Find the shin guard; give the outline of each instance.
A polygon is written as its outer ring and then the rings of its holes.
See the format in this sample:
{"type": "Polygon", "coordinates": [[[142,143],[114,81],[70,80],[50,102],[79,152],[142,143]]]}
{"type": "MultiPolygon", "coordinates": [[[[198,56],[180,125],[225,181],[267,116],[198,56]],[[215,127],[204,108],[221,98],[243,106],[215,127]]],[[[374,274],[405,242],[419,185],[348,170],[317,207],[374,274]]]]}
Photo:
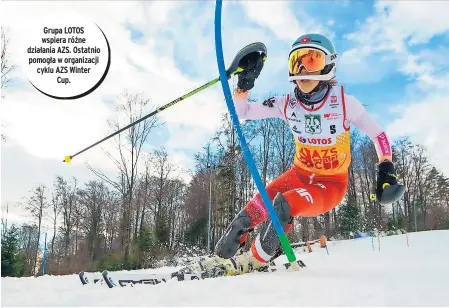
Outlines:
{"type": "MultiPolygon", "coordinates": [[[[252,243],[251,250],[253,254],[259,261],[264,262],[268,262],[276,253],[280,245],[280,241],[277,233],[272,223],[271,218],[264,223],[260,232],[252,243]]],[[[274,199],[274,208],[283,229],[286,230],[290,222],[291,225],[290,207],[283,195],[279,192],[274,199]]]]}

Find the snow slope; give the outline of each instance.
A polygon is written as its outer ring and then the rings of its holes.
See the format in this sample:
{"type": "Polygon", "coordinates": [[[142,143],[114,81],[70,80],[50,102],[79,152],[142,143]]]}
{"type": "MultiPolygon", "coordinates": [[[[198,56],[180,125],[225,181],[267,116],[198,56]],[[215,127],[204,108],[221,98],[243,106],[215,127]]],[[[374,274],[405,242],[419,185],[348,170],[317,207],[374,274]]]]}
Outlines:
{"type": "MultiPolygon", "coordinates": [[[[199,281],[170,282],[153,286],[149,285],[110,289],[103,285],[90,285],[82,286],[77,275],[61,276],[47,276],[35,278],[1,278],[1,306],[248,306],[449,306],[449,230],[423,232],[409,234],[409,248],[404,235],[393,236],[380,238],[380,251],[375,238],[375,251],[373,251],[371,238],[334,242],[329,242],[329,256],[325,250],[315,245],[313,253],[305,253],[301,247],[297,251],[298,258],[304,260],[308,267],[299,272],[253,273],[241,276],[210,279],[199,281]]],[[[140,272],[162,272],[166,269],[139,271],[140,272]]],[[[282,255],[279,259],[286,260],[282,255]]]]}

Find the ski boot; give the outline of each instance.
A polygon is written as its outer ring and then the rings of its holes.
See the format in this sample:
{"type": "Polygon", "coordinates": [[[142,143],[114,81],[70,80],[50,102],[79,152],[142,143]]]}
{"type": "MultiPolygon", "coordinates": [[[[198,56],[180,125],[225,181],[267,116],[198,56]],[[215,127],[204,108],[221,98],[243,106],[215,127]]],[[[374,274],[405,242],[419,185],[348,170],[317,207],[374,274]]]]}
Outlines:
{"type": "Polygon", "coordinates": [[[186,274],[201,274],[205,278],[214,278],[224,276],[226,276],[226,267],[218,262],[219,257],[214,255],[209,255],[211,256],[202,257],[198,260],[189,263],[179,271],[186,274]]]}
{"type": "Polygon", "coordinates": [[[215,254],[200,258],[199,260],[193,261],[186,265],[181,271],[182,271],[188,274],[193,274],[204,273],[204,276],[209,277],[215,277],[226,276],[227,270],[225,265],[231,265],[230,260],[237,252],[240,249],[244,246],[246,236],[254,229],[251,229],[251,221],[245,209],[242,209],[237,215],[226,230],[225,234],[221,237],[216,246],[215,254]]]}
{"type": "Polygon", "coordinates": [[[269,264],[261,262],[254,257],[251,251],[246,251],[228,259],[219,258],[218,262],[225,267],[227,276],[234,276],[252,272],[259,271],[265,271],[269,268],[269,264]]]}
{"type": "Polygon", "coordinates": [[[230,258],[225,259],[217,255],[212,255],[191,263],[181,270],[187,274],[194,274],[203,273],[203,276],[207,278],[213,278],[225,276],[234,276],[257,271],[268,271],[269,265],[268,263],[263,263],[259,261],[253,256],[251,251],[247,251],[230,258]]]}

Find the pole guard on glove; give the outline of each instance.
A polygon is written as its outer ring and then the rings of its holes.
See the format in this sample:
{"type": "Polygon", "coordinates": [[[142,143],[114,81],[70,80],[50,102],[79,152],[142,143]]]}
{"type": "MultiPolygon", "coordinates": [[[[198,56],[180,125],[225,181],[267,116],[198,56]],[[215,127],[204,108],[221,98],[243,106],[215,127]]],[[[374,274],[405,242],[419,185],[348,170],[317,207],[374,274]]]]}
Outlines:
{"type": "Polygon", "coordinates": [[[371,194],[370,199],[373,200],[378,200],[382,205],[386,205],[391,204],[398,201],[402,197],[405,192],[405,186],[397,183],[397,177],[393,163],[390,161],[384,161],[379,164],[378,171],[376,194],[371,194]]]}

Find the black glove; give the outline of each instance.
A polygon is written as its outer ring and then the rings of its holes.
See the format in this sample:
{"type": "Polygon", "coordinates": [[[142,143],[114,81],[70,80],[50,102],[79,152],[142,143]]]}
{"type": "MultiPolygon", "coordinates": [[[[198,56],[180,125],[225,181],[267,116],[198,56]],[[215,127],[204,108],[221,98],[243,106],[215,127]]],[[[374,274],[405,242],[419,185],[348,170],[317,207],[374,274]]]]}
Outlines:
{"type": "Polygon", "coordinates": [[[244,70],[238,74],[238,81],[237,85],[239,89],[245,90],[247,91],[253,88],[254,86],[255,79],[257,79],[263,67],[264,63],[263,59],[263,55],[258,52],[254,52],[249,54],[242,58],[243,59],[239,62],[239,66],[244,70]]]}
{"type": "Polygon", "coordinates": [[[384,189],[385,188],[390,185],[397,185],[397,177],[393,163],[389,161],[384,161],[379,164],[378,168],[377,187],[376,192],[376,196],[378,200],[382,200],[382,196],[384,189]]]}

